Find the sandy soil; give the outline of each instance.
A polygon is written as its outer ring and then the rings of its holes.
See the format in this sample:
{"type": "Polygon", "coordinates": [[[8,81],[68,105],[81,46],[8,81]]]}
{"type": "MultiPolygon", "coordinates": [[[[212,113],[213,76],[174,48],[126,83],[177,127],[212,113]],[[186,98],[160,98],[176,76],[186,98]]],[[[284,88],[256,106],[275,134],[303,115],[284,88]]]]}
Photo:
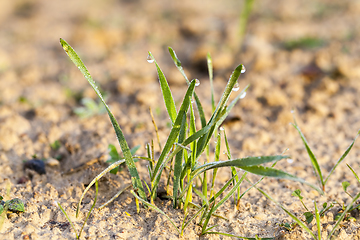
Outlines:
{"type": "MultiPolygon", "coordinates": [[[[214,62],[217,100],[232,70],[241,62],[248,69],[239,81],[241,87],[251,84],[248,94],[234,109],[225,127],[235,157],[281,154],[287,147],[292,161],[282,161],[277,167],[313,183],[317,183],[309,159],[296,130],[289,124],[292,120],[291,110],[295,109],[297,121],[319,161],[325,176],[353,139],[360,128],[360,44],[360,2],[355,0],[289,1],[255,1],[242,47],[237,30],[242,1],[214,1],[184,0],[178,3],[161,0],[145,1],[108,0],[98,1],[74,1],[16,0],[0,2],[0,194],[7,200],[17,197],[25,202],[25,213],[11,214],[4,220],[0,233],[2,239],[72,239],[76,236],[55,202],[60,202],[79,230],[94,199],[94,188],[85,197],[79,219],[74,217],[76,205],[86,185],[107,166],[107,147],[110,143],[117,146],[115,134],[107,116],[103,114],[81,119],[74,113],[74,109],[81,106],[80,99],[86,97],[97,99],[92,89],[66,56],[59,43],[60,36],[69,42],[80,54],[94,78],[108,97],[108,102],[124,132],[130,146],[141,145],[138,155],[145,154],[144,144],[156,139],[148,108],[152,106],[163,143],[170,129],[160,94],[155,66],[146,62],[147,50],[152,52],[168,78],[175,99],[180,101],[186,89],[186,83],[173,64],[167,50],[167,46],[173,47],[191,79],[199,77],[201,84],[196,89],[204,105],[208,119],[210,115],[210,90],[206,66],[206,53],[211,52],[214,62]],[[41,175],[24,167],[23,161],[32,159],[33,154],[46,161],[46,174],[41,175]],[[294,47],[294,41],[306,38],[316,39],[315,46],[294,47]],[[60,141],[60,148],[54,151],[49,144],[60,141]]],[[[180,237],[165,217],[153,211],[142,209],[137,215],[134,197],[127,191],[103,210],[95,209],[84,229],[82,239],[174,239],[180,237]]],[[[248,237],[276,237],[280,239],[310,239],[309,235],[298,227],[289,233],[278,224],[292,221],[282,210],[255,190],[251,190],[242,200],[239,212],[234,209],[233,201],[228,201],[218,214],[227,217],[229,221],[214,218],[212,224],[218,224],[217,231],[248,237]]],[[[349,163],[359,174],[360,145],[356,142],[354,148],[329,181],[324,196],[320,196],[313,190],[294,182],[266,179],[259,186],[300,217],[305,212],[299,201],[290,193],[300,187],[306,204],[312,208],[312,200],[322,203],[333,201],[346,204],[351,200],[342,190],[341,182],[350,181],[349,193],[356,195],[359,190],[356,180],[345,164],[349,163]]],[[[125,169],[116,175],[106,175],[99,183],[100,196],[98,207],[131,181],[125,169]]],[[[336,234],[339,239],[360,239],[359,222],[344,221],[336,234]]],[[[184,214],[173,207],[171,201],[157,199],[156,204],[180,227],[184,214]]],[[[185,230],[184,239],[224,239],[228,237],[214,235],[198,236],[200,229],[196,221],[185,230]]],[[[335,222],[333,218],[340,209],[339,204],[322,218],[323,236],[330,232],[335,222]]],[[[218,175],[218,188],[229,178],[230,171],[222,168],[218,175]]],[[[139,161],[138,166],[142,178],[147,179],[146,163],[139,161]]],[[[313,220],[309,227],[315,232],[317,227],[313,220]]],[[[352,215],[359,221],[359,213],[355,210],[352,215]]]]}

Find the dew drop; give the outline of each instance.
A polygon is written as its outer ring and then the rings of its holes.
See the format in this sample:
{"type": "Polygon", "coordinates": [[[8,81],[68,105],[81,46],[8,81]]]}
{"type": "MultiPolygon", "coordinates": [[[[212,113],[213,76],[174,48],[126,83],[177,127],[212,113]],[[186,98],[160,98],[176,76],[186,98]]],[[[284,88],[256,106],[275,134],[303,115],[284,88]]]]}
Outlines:
{"type": "Polygon", "coordinates": [[[224,127],[221,126],[219,129],[220,131],[224,131],[224,127]]]}
{"type": "Polygon", "coordinates": [[[237,81],[233,87],[232,91],[236,91],[235,92],[239,90],[240,88],[238,83],[237,81]]]}
{"type": "Polygon", "coordinates": [[[243,92],[240,97],[240,99],[241,99],[245,98],[246,94],[246,92],[243,92]]]}
{"type": "Polygon", "coordinates": [[[195,79],[195,86],[199,86],[200,84],[200,80],[199,79],[195,79]]]}
{"type": "Polygon", "coordinates": [[[147,57],[147,62],[149,63],[153,63],[155,59],[150,55],[150,52],[147,57]]]}
{"type": "Polygon", "coordinates": [[[287,159],[287,162],[291,164],[292,162],[293,164],[293,159],[287,159]]]}
{"type": "Polygon", "coordinates": [[[242,65],[241,73],[245,73],[246,71],[246,69],[244,65],[242,65]]]}
{"type": "Polygon", "coordinates": [[[224,149],[223,154],[226,154],[226,151],[224,149]]]}
{"type": "Polygon", "coordinates": [[[291,113],[294,114],[295,112],[294,108],[293,110],[292,108],[291,113]]]}

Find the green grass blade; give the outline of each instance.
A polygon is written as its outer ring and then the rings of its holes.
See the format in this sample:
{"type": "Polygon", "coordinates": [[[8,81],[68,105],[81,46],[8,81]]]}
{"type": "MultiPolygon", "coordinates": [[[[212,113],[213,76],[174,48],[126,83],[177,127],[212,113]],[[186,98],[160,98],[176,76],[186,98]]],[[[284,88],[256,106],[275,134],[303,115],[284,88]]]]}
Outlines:
{"type": "Polygon", "coordinates": [[[174,222],[172,221],[170,217],[161,210],[154,205],[148,202],[137,196],[137,195],[133,190],[129,191],[134,195],[134,197],[138,199],[140,201],[145,205],[153,209],[166,217],[174,227],[179,234],[179,235],[181,234],[179,230],[176,226],[174,222]]]}
{"type": "MultiPolygon", "coordinates": [[[[173,186],[173,207],[175,208],[177,207],[178,195],[178,191],[180,187],[180,181],[182,169],[182,167],[183,151],[181,151],[177,153],[175,157],[174,169],[174,173],[173,180],[174,181],[173,186]]],[[[179,136],[178,141],[181,142],[184,140],[186,133],[186,117],[187,116],[183,115],[182,123],[181,124],[179,136]]]]}
{"type": "Polygon", "coordinates": [[[348,167],[352,172],[360,184],[360,180],[358,176],[351,166],[347,164],[348,167]]]}
{"type": "Polygon", "coordinates": [[[335,225],[329,235],[327,239],[330,240],[332,235],[333,235],[336,229],[340,224],[342,220],[343,220],[345,216],[349,211],[354,203],[360,198],[360,193],[358,193],[352,200],[350,204],[349,204],[341,215],[339,219],[337,221],[335,225]]]}
{"type": "MultiPolygon", "coordinates": [[[[185,73],[181,64],[181,61],[178,59],[176,54],[174,50],[170,47],[168,49],[171,56],[175,65],[178,69],[182,75],[185,79],[188,85],[190,84],[190,83],[185,73]]],[[[204,111],[201,103],[199,98],[195,92],[194,91],[194,96],[197,107],[199,114],[202,126],[203,128],[206,124],[206,121],[204,111]]]]}
{"type": "Polygon", "coordinates": [[[77,230],[76,230],[74,225],[64,209],[62,207],[60,203],[58,201],[58,205],[61,211],[65,216],[69,222],[73,229],[75,233],[76,237],[76,239],[79,239],[79,235],[77,234],[77,230]]]}
{"type": "Polygon", "coordinates": [[[326,185],[326,183],[336,168],[345,158],[348,154],[352,148],[354,144],[360,133],[360,130],[358,133],[351,144],[349,146],[344,153],[339,159],[332,169],[331,170],[327,177],[326,178],[324,182],[324,185],[326,185]]]}
{"type": "MultiPolygon", "coordinates": [[[[163,168],[164,168],[167,161],[165,161],[166,156],[167,156],[176,140],[179,134],[182,121],[184,116],[187,112],[191,101],[191,97],[193,93],[195,85],[195,81],[192,81],[186,93],[178,114],[172,129],[167,140],[154,169],[153,179],[150,180],[153,182],[152,197],[154,199],[158,183],[159,183],[160,178],[163,168]]],[[[168,158],[168,160],[170,159],[172,158],[168,158]]]]}
{"type": "Polygon", "coordinates": [[[117,138],[124,156],[126,164],[130,173],[133,186],[135,191],[139,194],[141,198],[146,199],[146,196],[143,188],[142,183],[137,170],[134,162],[128,145],[126,141],[122,131],[119,125],[106,103],[99,90],[87,69],[84,64],[80,58],[71,46],[64,40],[60,38],[60,43],[67,54],[72,61],[78,68],[92,87],[104,105],[107,111],[112,124],[116,133],[117,138]]]}
{"type": "Polygon", "coordinates": [[[209,205],[209,202],[206,196],[201,192],[195,188],[193,188],[194,192],[201,198],[206,205],[209,205]]]}
{"type": "Polygon", "coordinates": [[[77,218],[79,213],[80,207],[82,200],[87,192],[92,186],[96,182],[103,176],[107,173],[111,171],[113,169],[117,167],[126,161],[123,159],[114,163],[109,166],[94,178],[86,188],[81,196],[77,206],[76,215],[77,218]]]}
{"type": "Polygon", "coordinates": [[[299,182],[305,184],[309,186],[320,193],[321,194],[323,194],[323,191],[321,189],[314,185],[302,179],[290,174],[278,169],[271,168],[267,167],[259,166],[252,166],[250,167],[239,167],[242,168],[244,170],[257,175],[271,177],[282,179],[285,179],[299,182]]]}
{"type": "Polygon", "coordinates": [[[320,184],[323,189],[323,191],[325,186],[324,182],[320,167],[318,163],[316,158],[310,148],[305,137],[296,123],[296,121],[293,125],[299,133],[302,140],[304,144],[311,161],[313,167],[318,179],[320,184]]]}
{"type": "Polygon", "coordinates": [[[157,69],[160,85],[162,92],[163,97],[167,111],[172,122],[174,124],[177,114],[176,109],[175,102],[172,95],[170,88],[164,74],[163,73],[156,61],[153,55],[149,51],[149,56],[153,59],[157,69]]]}
{"type": "Polygon", "coordinates": [[[321,240],[321,230],[320,217],[318,209],[316,203],[316,201],[314,201],[315,214],[316,222],[318,233],[318,240],[321,240]]]}
{"type": "Polygon", "coordinates": [[[226,112],[226,105],[229,99],[229,98],[234,86],[237,82],[243,68],[243,64],[239,64],[236,68],[231,75],[219,102],[217,106],[208,123],[208,125],[213,126],[208,133],[207,133],[198,140],[198,142],[197,159],[206,147],[212,135],[215,130],[215,126],[218,122],[220,118],[220,116],[224,116],[226,112]]]}
{"type": "MultiPolygon", "coordinates": [[[[218,203],[211,208],[207,216],[202,229],[202,233],[203,232],[207,231],[205,230],[210,219],[212,214],[226,201],[231,197],[238,188],[242,182],[243,181],[238,181],[233,187],[226,195],[226,196],[221,199],[218,203]]],[[[216,196],[218,196],[222,193],[217,193],[216,196]]],[[[236,175],[231,179],[233,180],[235,176],[238,176],[236,175]]],[[[215,197],[214,199],[214,204],[215,202],[215,197]]],[[[209,203],[212,204],[212,202],[209,203]]],[[[229,180],[228,182],[230,182],[229,180]]]]}
{"type": "Polygon", "coordinates": [[[232,166],[242,168],[248,166],[252,166],[265,163],[268,162],[278,161],[285,158],[288,158],[288,156],[274,155],[276,156],[249,157],[231,160],[207,163],[195,169],[194,169],[192,178],[190,180],[187,184],[182,193],[180,196],[181,197],[183,196],[184,192],[192,183],[193,179],[203,172],[206,171],[216,168],[225,167],[230,167],[232,166]]]}
{"type": "Polygon", "coordinates": [[[188,221],[184,224],[183,225],[181,231],[182,233],[183,231],[188,225],[189,224],[190,224],[193,219],[194,219],[205,209],[206,205],[202,206],[204,207],[199,208],[199,209],[188,221]]]}
{"type": "Polygon", "coordinates": [[[277,155],[273,156],[269,156],[253,157],[249,157],[230,160],[222,161],[218,161],[204,164],[195,169],[194,168],[194,172],[200,171],[203,172],[205,168],[206,169],[205,171],[216,168],[225,167],[231,167],[231,166],[240,168],[245,167],[258,166],[256,165],[277,161],[283,159],[289,158],[289,156],[277,155]]]}
{"type": "Polygon", "coordinates": [[[224,115],[217,121],[216,126],[217,127],[219,127],[223,122],[230,112],[235,105],[239,100],[240,99],[242,98],[250,86],[251,85],[247,85],[236,97],[237,98],[233,99],[226,109],[226,111],[224,115]]]}
{"type": "Polygon", "coordinates": [[[94,201],[90,209],[84,222],[80,231],[79,232],[79,239],[81,236],[81,234],[85,225],[88,220],[93,209],[94,208],[97,201],[98,193],[98,181],[95,182],[95,187],[96,189],[94,201]]]}
{"type": "Polygon", "coordinates": [[[213,77],[213,68],[212,59],[210,53],[208,53],[207,56],[207,62],[209,77],[210,84],[211,96],[211,101],[212,111],[215,111],[215,103],[214,94],[213,77]]]}
{"type": "Polygon", "coordinates": [[[272,201],[277,205],[283,209],[292,219],[315,239],[316,239],[315,235],[312,232],[304,223],[293,214],[289,211],[282,205],[279,203],[269,195],[265,192],[259,188],[255,187],[259,192],[272,201]]]}

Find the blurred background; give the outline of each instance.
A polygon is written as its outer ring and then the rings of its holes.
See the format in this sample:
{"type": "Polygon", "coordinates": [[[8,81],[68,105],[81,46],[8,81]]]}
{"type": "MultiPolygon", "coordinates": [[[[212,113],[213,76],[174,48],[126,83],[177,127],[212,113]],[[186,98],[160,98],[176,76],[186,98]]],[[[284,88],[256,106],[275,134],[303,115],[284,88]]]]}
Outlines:
{"type": "MultiPolygon", "coordinates": [[[[232,121],[239,122],[233,128],[235,132],[246,124],[266,129],[282,130],[292,119],[291,109],[297,109],[303,121],[315,121],[315,126],[320,125],[319,131],[324,131],[324,119],[331,119],[333,125],[343,131],[344,125],[342,121],[346,119],[349,125],[355,124],[359,129],[358,116],[354,111],[359,105],[360,47],[359,42],[360,2],[355,0],[283,1],[236,1],[232,0],[216,1],[184,0],[180,2],[159,0],[148,1],[136,0],[76,0],[53,1],[39,0],[0,1],[0,103],[30,120],[37,117],[53,122],[72,116],[74,108],[83,106],[82,98],[97,99],[93,91],[70,61],[59,44],[59,38],[65,39],[79,54],[111,103],[118,103],[124,113],[136,115],[148,111],[149,105],[155,109],[164,109],[159,90],[155,66],[146,61],[148,50],[152,52],[167,77],[176,100],[180,101],[185,91],[186,83],[173,64],[167,48],[171,46],[176,52],[190,79],[199,78],[201,83],[197,90],[205,106],[207,116],[210,117],[210,92],[206,61],[206,53],[211,53],[214,64],[215,89],[217,100],[233,69],[240,63],[245,65],[247,70],[239,79],[240,88],[251,84],[248,94],[230,117],[229,125],[232,121]]],[[[272,137],[264,133],[251,133],[246,130],[243,137],[256,135],[254,142],[270,144],[272,137]]],[[[243,140],[239,146],[251,153],[258,150],[256,146],[243,140]]],[[[145,120],[135,120],[135,124],[145,120]]]]}

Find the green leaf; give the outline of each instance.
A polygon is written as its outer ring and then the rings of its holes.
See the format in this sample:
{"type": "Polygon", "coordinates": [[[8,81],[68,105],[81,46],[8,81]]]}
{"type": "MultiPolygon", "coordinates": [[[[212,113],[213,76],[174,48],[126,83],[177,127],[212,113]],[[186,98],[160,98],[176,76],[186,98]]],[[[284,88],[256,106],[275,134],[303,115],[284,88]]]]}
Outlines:
{"type": "Polygon", "coordinates": [[[325,186],[329,178],[332,174],[336,168],[345,158],[348,154],[352,148],[354,144],[360,133],[360,130],[352,142],[343,154],[339,159],[332,169],[331,170],[329,174],[326,178],[324,182],[324,184],[325,186]]]}
{"type": "Polygon", "coordinates": [[[78,68],[92,87],[104,105],[107,111],[112,124],[116,133],[117,138],[124,156],[129,172],[131,176],[131,180],[135,191],[139,194],[141,198],[146,199],[146,195],[140,178],[133,159],[129,148],[122,131],[119,125],[106,103],[98,88],[84,64],[80,58],[71,46],[64,40],[60,38],[60,43],[67,54],[72,61],[78,68]]]}
{"type": "Polygon", "coordinates": [[[296,123],[296,121],[293,125],[299,133],[302,140],[304,144],[311,161],[313,167],[316,175],[319,181],[319,182],[323,189],[324,190],[325,185],[321,171],[320,167],[317,160],[315,156],[311,150],[309,146],[305,137],[296,123]]]}
{"type": "MultiPolygon", "coordinates": [[[[192,81],[186,93],[181,106],[177,117],[176,118],[175,122],[167,140],[154,169],[154,173],[151,180],[153,184],[153,187],[151,195],[153,199],[154,198],[160,178],[162,172],[164,168],[166,163],[167,163],[166,158],[177,138],[179,134],[184,115],[186,115],[187,112],[190,104],[190,100],[194,90],[195,85],[195,81],[192,81]]],[[[172,158],[167,158],[168,160],[172,158]]]]}
{"type": "Polygon", "coordinates": [[[298,189],[296,190],[291,194],[296,197],[298,197],[301,201],[303,198],[301,195],[301,191],[298,189]]]}
{"type": "MultiPolygon", "coordinates": [[[[168,49],[171,56],[175,65],[178,69],[182,75],[185,79],[187,84],[189,85],[190,83],[183,69],[180,61],[177,57],[175,52],[170,46],[168,49]]],[[[199,98],[195,92],[194,92],[193,96],[194,96],[195,101],[201,121],[202,127],[206,126],[206,121],[204,111],[201,103],[199,98]]]]}
{"type": "Polygon", "coordinates": [[[312,213],[310,212],[305,212],[304,215],[306,219],[307,224],[310,224],[312,221],[314,217],[312,213]]]}
{"type": "Polygon", "coordinates": [[[316,201],[314,201],[315,214],[317,227],[318,233],[318,240],[321,240],[321,230],[320,217],[316,203],[316,201]]]}
{"type": "Polygon", "coordinates": [[[350,183],[346,181],[344,181],[343,183],[342,181],[342,186],[345,193],[347,190],[348,186],[350,186],[350,183]]]}
{"type": "Polygon", "coordinates": [[[305,184],[309,186],[320,193],[321,194],[323,194],[323,191],[316,186],[302,179],[290,174],[280,170],[266,167],[260,166],[253,166],[251,167],[240,167],[244,170],[254,174],[282,179],[286,179],[296,181],[305,184]]]}
{"type": "Polygon", "coordinates": [[[154,61],[155,64],[157,69],[160,85],[164,101],[167,111],[172,122],[174,124],[177,114],[176,109],[175,102],[172,95],[171,91],[165,76],[157,63],[153,55],[152,55],[150,51],[149,54],[154,61]]]}
{"type": "Polygon", "coordinates": [[[14,199],[7,201],[6,201],[5,205],[7,206],[9,211],[16,212],[16,213],[19,212],[25,212],[25,209],[24,204],[21,199],[17,198],[14,198],[14,199]]]}

